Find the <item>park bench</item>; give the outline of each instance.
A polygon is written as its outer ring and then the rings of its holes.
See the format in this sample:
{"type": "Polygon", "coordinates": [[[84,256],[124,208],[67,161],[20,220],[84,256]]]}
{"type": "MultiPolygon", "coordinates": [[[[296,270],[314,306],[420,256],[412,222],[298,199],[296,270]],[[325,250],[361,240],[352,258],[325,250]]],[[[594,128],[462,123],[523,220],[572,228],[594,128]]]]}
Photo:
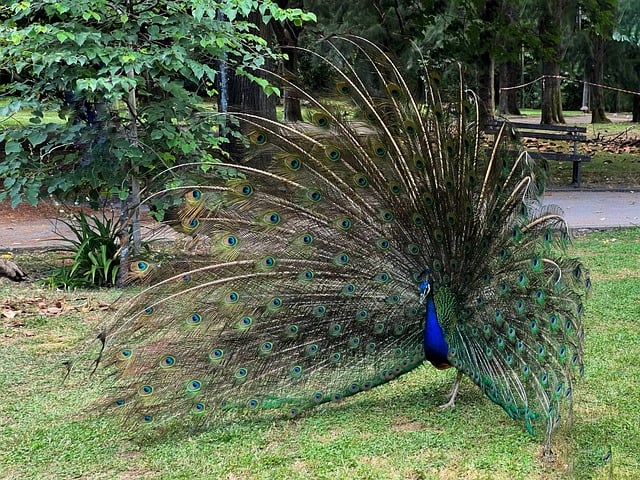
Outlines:
{"type": "MultiPolygon", "coordinates": [[[[574,125],[559,125],[537,124],[518,122],[508,122],[517,138],[528,138],[572,142],[573,144],[573,149],[572,153],[553,152],[543,151],[528,151],[528,154],[535,159],[539,158],[558,161],[573,161],[572,183],[580,189],[581,181],[581,166],[583,162],[587,162],[591,160],[590,155],[582,155],[578,154],[578,142],[586,142],[586,127],[582,127],[574,125]]],[[[497,135],[505,121],[493,119],[488,121],[485,125],[485,133],[493,135],[497,135]]]]}

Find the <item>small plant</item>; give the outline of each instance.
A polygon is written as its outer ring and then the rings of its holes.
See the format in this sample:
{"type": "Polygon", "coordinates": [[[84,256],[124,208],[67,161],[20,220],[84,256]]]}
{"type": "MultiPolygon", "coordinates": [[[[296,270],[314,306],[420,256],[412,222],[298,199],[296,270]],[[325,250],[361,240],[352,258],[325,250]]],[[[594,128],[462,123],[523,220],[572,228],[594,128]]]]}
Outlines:
{"type": "Polygon", "coordinates": [[[52,251],[73,253],[73,255],[64,259],[71,262],[63,265],[55,270],[44,282],[48,286],[68,289],[110,286],[115,285],[119,270],[119,259],[118,224],[111,218],[100,219],[94,215],[88,215],[83,212],[72,214],[71,220],[61,220],[73,233],[73,237],[66,237],[60,233],[61,239],[69,245],[52,249],[52,251]]]}

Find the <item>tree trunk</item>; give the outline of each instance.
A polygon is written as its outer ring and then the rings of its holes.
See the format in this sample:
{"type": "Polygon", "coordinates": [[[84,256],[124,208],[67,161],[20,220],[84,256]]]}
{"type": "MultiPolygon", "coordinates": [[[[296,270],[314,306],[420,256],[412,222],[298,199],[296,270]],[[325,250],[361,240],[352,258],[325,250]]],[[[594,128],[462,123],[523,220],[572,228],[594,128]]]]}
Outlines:
{"type": "Polygon", "coordinates": [[[499,81],[500,87],[498,112],[502,115],[520,115],[520,111],[518,107],[517,94],[517,90],[513,89],[503,89],[515,86],[518,80],[518,71],[519,65],[515,62],[505,62],[499,66],[499,81]]]}
{"type": "Polygon", "coordinates": [[[542,107],[541,124],[552,124],[565,123],[562,106],[562,99],[559,76],[560,72],[560,65],[555,62],[543,62],[543,74],[545,77],[543,81],[542,107]]]}
{"type": "MultiPolygon", "coordinates": [[[[140,206],[141,202],[140,189],[137,174],[139,168],[131,163],[128,167],[131,173],[129,177],[129,196],[121,202],[121,209],[119,222],[118,237],[120,242],[119,259],[120,266],[116,281],[117,286],[124,286],[131,256],[139,253],[141,246],[140,206]]],[[[129,122],[127,135],[132,146],[139,145],[137,122],[138,117],[136,91],[135,87],[129,91],[127,102],[129,122]]],[[[134,71],[130,69],[127,73],[129,78],[134,78],[134,71]]]]}
{"type": "Polygon", "coordinates": [[[542,47],[542,72],[544,77],[542,85],[542,111],[541,124],[550,124],[565,123],[563,115],[559,75],[560,75],[560,63],[562,56],[561,36],[562,32],[561,23],[566,5],[564,0],[546,0],[538,22],[538,32],[542,47]]]}
{"type": "MultiPolygon", "coordinates": [[[[232,114],[236,112],[250,113],[276,121],[276,110],[277,100],[274,95],[267,97],[260,86],[246,77],[238,74],[229,68],[227,72],[228,82],[228,111],[232,114]]],[[[246,151],[242,141],[231,135],[227,149],[232,161],[238,162],[244,158],[246,151]]],[[[271,160],[270,155],[264,154],[251,158],[251,166],[258,168],[265,168],[271,160]]],[[[270,32],[268,26],[264,24],[259,16],[250,16],[249,20],[259,26],[262,37],[269,40],[270,32]]],[[[252,127],[240,121],[240,129],[244,134],[249,133],[252,127]]],[[[274,67],[268,60],[265,68],[272,71],[274,67]]],[[[260,76],[260,72],[255,71],[251,74],[260,76]]]]}
{"type": "MultiPolygon", "coordinates": [[[[277,42],[281,46],[282,52],[288,56],[283,62],[284,76],[286,80],[294,80],[298,74],[298,51],[296,48],[298,45],[298,40],[303,28],[302,26],[297,26],[288,20],[281,23],[273,22],[272,26],[277,42]]],[[[285,86],[283,93],[283,115],[285,121],[293,122],[302,120],[302,114],[301,110],[300,99],[293,88],[289,88],[285,86]]],[[[277,0],[278,7],[285,8],[289,7],[289,0],[277,0]]]]}
{"type": "Polygon", "coordinates": [[[486,0],[481,19],[484,27],[479,36],[480,44],[480,51],[478,57],[478,95],[480,99],[480,121],[483,123],[494,117],[495,105],[495,60],[492,53],[492,49],[495,43],[496,35],[493,27],[500,12],[500,0],[486,0]]]}
{"type": "Polygon", "coordinates": [[[591,76],[591,102],[592,118],[591,123],[611,123],[607,117],[605,111],[604,93],[602,87],[599,86],[603,84],[604,76],[604,59],[606,48],[606,41],[600,36],[596,34],[592,36],[593,52],[594,52],[591,76]]]}
{"type": "Polygon", "coordinates": [[[640,96],[636,95],[633,96],[632,117],[632,122],[640,122],[640,96]]]}

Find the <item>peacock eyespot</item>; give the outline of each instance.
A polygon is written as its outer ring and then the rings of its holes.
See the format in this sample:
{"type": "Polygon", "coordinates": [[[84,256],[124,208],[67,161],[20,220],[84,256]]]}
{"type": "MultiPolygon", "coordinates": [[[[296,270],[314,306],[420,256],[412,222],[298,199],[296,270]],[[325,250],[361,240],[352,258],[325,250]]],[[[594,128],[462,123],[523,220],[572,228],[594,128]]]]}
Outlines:
{"type": "Polygon", "coordinates": [[[249,196],[253,193],[253,189],[251,185],[247,184],[243,186],[242,187],[241,192],[243,196],[249,196]]]}
{"type": "Polygon", "coordinates": [[[349,85],[345,82],[339,82],[336,86],[336,90],[341,94],[345,95],[349,95],[351,93],[351,89],[349,85]]]}
{"type": "Polygon", "coordinates": [[[211,361],[215,363],[219,362],[223,359],[224,355],[224,351],[222,349],[216,348],[209,355],[210,362],[211,361]]]}
{"type": "Polygon", "coordinates": [[[343,230],[348,230],[351,226],[351,222],[349,219],[345,218],[341,220],[338,223],[339,228],[343,230]]]}
{"type": "Polygon", "coordinates": [[[335,353],[330,356],[329,361],[334,364],[339,362],[341,358],[341,354],[339,353],[335,353]]]}
{"type": "Polygon", "coordinates": [[[312,398],[315,403],[319,403],[323,401],[324,395],[321,393],[323,392],[316,392],[312,397],[312,398]]]}
{"type": "Polygon", "coordinates": [[[176,362],[176,358],[170,355],[166,355],[168,356],[163,357],[160,362],[160,367],[165,368],[170,368],[175,366],[176,362]]]}
{"type": "Polygon", "coordinates": [[[315,112],[312,116],[312,122],[316,124],[316,125],[320,127],[325,128],[329,126],[330,122],[329,118],[323,113],[319,112],[315,112]]]}
{"type": "Polygon", "coordinates": [[[200,223],[199,220],[194,218],[189,222],[188,227],[191,230],[196,229],[200,223]]]}
{"type": "Polygon", "coordinates": [[[322,198],[322,195],[320,191],[316,190],[307,190],[306,195],[309,200],[315,203],[319,202],[322,198]]]}
{"type": "Polygon", "coordinates": [[[267,141],[267,136],[265,133],[261,132],[255,132],[251,137],[256,144],[261,145],[265,144],[267,141]]]}
{"type": "Polygon", "coordinates": [[[381,146],[377,146],[374,151],[375,155],[379,157],[382,157],[386,155],[387,151],[385,147],[381,146]]]}
{"type": "Polygon", "coordinates": [[[196,326],[198,325],[202,322],[202,318],[200,314],[195,313],[191,315],[186,319],[187,326],[188,325],[192,326],[196,326]]]}
{"type": "Polygon", "coordinates": [[[192,380],[187,384],[186,388],[189,393],[196,393],[200,391],[202,386],[201,382],[198,380],[192,380]]]}
{"type": "Polygon", "coordinates": [[[300,273],[298,277],[301,281],[309,281],[313,279],[315,275],[312,271],[305,271],[301,273],[300,273]]]}
{"type": "Polygon", "coordinates": [[[286,167],[293,171],[296,171],[300,169],[302,162],[297,158],[292,158],[294,159],[289,159],[285,161],[285,163],[286,167]]]}
{"type": "Polygon", "coordinates": [[[305,234],[307,235],[303,235],[302,240],[302,241],[305,245],[309,245],[313,243],[313,239],[311,235],[305,234]]]}
{"type": "Polygon", "coordinates": [[[290,337],[296,337],[299,331],[299,327],[296,325],[291,325],[286,328],[287,335],[290,337]]]}
{"type": "Polygon", "coordinates": [[[148,268],[148,264],[146,262],[142,261],[138,261],[137,264],[136,264],[139,271],[144,271],[148,268]]]}
{"type": "Polygon", "coordinates": [[[386,223],[390,223],[393,219],[394,218],[393,213],[387,210],[384,210],[380,212],[379,216],[382,221],[386,223]]]}
{"type": "Polygon", "coordinates": [[[409,120],[405,120],[403,123],[404,131],[409,135],[415,135],[417,131],[416,126],[416,125],[413,121],[409,120]]]}
{"type": "Polygon", "coordinates": [[[312,313],[316,318],[321,318],[325,315],[326,311],[326,307],[322,305],[318,305],[313,308],[312,313]]]}
{"type": "Polygon", "coordinates": [[[355,293],[356,289],[356,287],[352,284],[347,284],[341,289],[341,293],[344,295],[351,295],[355,293]]]}
{"type": "Polygon", "coordinates": [[[400,300],[400,299],[399,295],[395,294],[391,294],[393,295],[390,295],[385,298],[385,302],[390,305],[394,305],[398,303],[400,300]]]}
{"type": "Polygon", "coordinates": [[[154,307],[150,306],[148,306],[144,308],[144,312],[142,312],[146,315],[151,315],[154,311],[154,307]]]}
{"type": "Polygon", "coordinates": [[[542,360],[545,358],[546,354],[546,350],[544,346],[540,346],[537,350],[537,355],[540,360],[542,360]]]}
{"type": "Polygon", "coordinates": [[[334,262],[338,265],[346,265],[349,261],[349,256],[345,253],[340,253],[334,257],[334,262]]]}
{"type": "Polygon", "coordinates": [[[393,182],[389,185],[389,189],[392,194],[396,195],[400,194],[402,190],[400,184],[396,183],[398,182],[393,182]]]}
{"type": "Polygon", "coordinates": [[[386,239],[380,239],[376,240],[376,245],[379,249],[383,250],[387,250],[389,248],[390,244],[388,240],[386,239]]]}
{"type": "Polygon", "coordinates": [[[360,338],[358,337],[354,337],[350,339],[349,340],[348,344],[349,348],[353,349],[357,348],[360,344],[360,338]]]}
{"type": "Polygon", "coordinates": [[[200,403],[195,403],[197,404],[194,404],[191,410],[191,413],[195,415],[198,415],[204,413],[205,409],[205,408],[204,404],[200,403]]]}
{"type": "Polygon", "coordinates": [[[273,344],[270,342],[264,342],[260,347],[260,353],[265,354],[271,353],[273,350],[273,344]]]}
{"type": "Polygon", "coordinates": [[[153,392],[153,387],[149,385],[142,385],[138,390],[138,394],[141,396],[148,396],[152,394],[153,392]]]}
{"type": "Polygon", "coordinates": [[[261,261],[261,265],[266,268],[270,268],[274,266],[275,266],[276,262],[274,258],[272,257],[266,257],[261,261]]]}
{"type": "Polygon", "coordinates": [[[318,345],[314,344],[306,346],[305,349],[305,354],[308,356],[313,356],[317,354],[319,348],[318,345]]]}
{"type": "Polygon", "coordinates": [[[281,219],[279,214],[275,212],[272,212],[265,214],[263,218],[266,223],[270,225],[277,225],[279,224],[281,219]]]}
{"type": "Polygon", "coordinates": [[[233,291],[228,293],[225,299],[225,302],[230,304],[234,304],[238,302],[239,298],[239,294],[237,292],[233,291]]]}
{"type": "Polygon", "coordinates": [[[387,283],[390,279],[391,278],[389,274],[385,272],[381,272],[377,274],[376,274],[374,278],[375,281],[379,283],[387,283]]]}
{"type": "Polygon", "coordinates": [[[337,324],[332,324],[329,328],[329,334],[333,336],[336,336],[341,334],[342,333],[342,329],[341,325],[337,324]]]}
{"type": "Polygon", "coordinates": [[[416,244],[409,244],[406,249],[407,253],[411,255],[419,255],[420,253],[420,247],[416,244]]]}
{"type": "Polygon", "coordinates": [[[275,308],[279,308],[281,307],[283,303],[281,299],[278,297],[274,297],[269,303],[270,307],[275,308]]]}
{"type": "Polygon", "coordinates": [[[338,149],[334,148],[327,148],[325,152],[327,157],[332,161],[336,161],[340,159],[341,157],[341,153],[338,149]]]}
{"type": "Polygon", "coordinates": [[[354,178],[355,184],[359,187],[365,187],[368,185],[368,181],[367,177],[360,175],[359,175],[354,178]]]}
{"type": "Polygon", "coordinates": [[[360,321],[366,320],[368,318],[369,314],[367,310],[359,310],[356,314],[356,319],[360,321]]]}
{"type": "Polygon", "coordinates": [[[226,246],[233,247],[237,245],[238,241],[237,237],[233,235],[228,235],[230,236],[226,236],[223,240],[223,244],[226,246]]]}
{"type": "Polygon", "coordinates": [[[248,370],[243,367],[241,367],[235,370],[234,377],[237,380],[245,380],[248,374],[248,370]]]}
{"type": "Polygon", "coordinates": [[[119,407],[121,407],[125,405],[126,403],[127,402],[123,399],[119,399],[115,401],[115,405],[119,407]]]}
{"type": "Polygon", "coordinates": [[[252,326],[253,322],[253,318],[249,316],[243,316],[237,323],[238,330],[239,329],[243,331],[244,331],[248,329],[252,326]]]}
{"type": "Polygon", "coordinates": [[[154,422],[153,421],[153,416],[148,414],[143,416],[143,422],[148,423],[154,422]]]}
{"type": "Polygon", "coordinates": [[[202,194],[200,190],[195,189],[190,192],[189,193],[192,199],[197,200],[198,200],[201,198],[202,194]]]}
{"type": "Polygon", "coordinates": [[[300,378],[302,374],[302,367],[297,365],[296,366],[292,366],[289,371],[290,376],[295,379],[300,378]]]}
{"type": "Polygon", "coordinates": [[[402,90],[400,86],[397,84],[392,82],[388,84],[387,84],[386,88],[389,95],[393,98],[397,99],[401,97],[402,95],[402,90]]]}

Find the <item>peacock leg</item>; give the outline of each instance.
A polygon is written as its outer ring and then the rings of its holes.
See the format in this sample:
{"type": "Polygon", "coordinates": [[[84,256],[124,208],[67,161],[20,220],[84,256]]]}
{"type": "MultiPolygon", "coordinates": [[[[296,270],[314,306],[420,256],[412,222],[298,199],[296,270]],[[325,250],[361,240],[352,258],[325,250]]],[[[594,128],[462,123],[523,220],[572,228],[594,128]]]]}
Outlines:
{"type": "Polygon", "coordinates": [[[455,399],[457,395],[462,378],[462,372],[458,370],[456,379],[453,386],[452,390],[449,396],[449,400],[444,404],[439,406],[439,408],[444,409],[452,407],[455,405],[455,399]]]}

